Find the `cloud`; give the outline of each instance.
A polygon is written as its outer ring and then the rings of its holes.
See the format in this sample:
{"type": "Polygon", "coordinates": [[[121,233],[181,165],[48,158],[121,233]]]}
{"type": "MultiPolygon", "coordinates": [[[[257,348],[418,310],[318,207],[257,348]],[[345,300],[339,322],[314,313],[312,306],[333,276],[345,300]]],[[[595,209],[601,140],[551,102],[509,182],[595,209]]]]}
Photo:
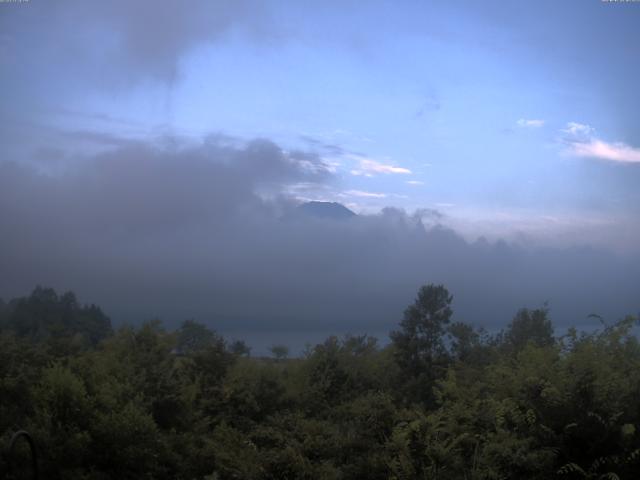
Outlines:
{"type": "Polygon", "coordinates": [[[569,138],[576,140],[589,138],[595,131],[595,129],[589,125],[575,122],[568,122],[566,128],[560,131],[564,133],[569,136],[569,138]]]}
{"type": "MultiPolygon", "coordinates": [[[[85,226],[80,231],[117,230],[123,232],[142,232],[154,234],[181,227],[189,228],[200,222],[218,222],[226,220],[242,209],[259,215],[266,207],[262,199],[276,196],[289,184],[323,185],[331,182],[334,177],[316,154],[301,152],[287,152],[271,141],[263,139],[231,145],[214,135],[204,138],[198,145],[184,145],[175,139],[165,138],[158,142],[124,141],[117,147],[83,159],[76,167],[58,175],[33,174],[27,167],[9,163],[2,164],[3,177],[1,198],[7,200],[21,199],[18,209],[36,205],[43,211],[42,225],[70,222],[85,226]],[[30,201],[18,189],[25,178],[31,178],[31,189],[38,190],[30,201]],[[75,220],[66,218],[65,211],[74,212],[75,220]]],[[[0,208],[3,219],[9,217],[11,213],[0,208]]]]}
{"type": "Polygon", "coordinates": [[[25,294],[38,283],[75,291],[83,301],[99,303],[117,321],[137,322],[158,315],[170,324],[194,317],[225,333],[240,336],[240,332],[300,332],[301,346],[312,332],[323,334],[348,331],[384,334],[396,326],[419,286],[428,282],[443,283],[453,292],[456,318],[492,328],[501,327],[521,306],[537,306],[549,299],[554,320],[562,325],[581,322],[593,311],[612,319],[637,310],[640,260],[590,248],[525,249],[499,241],[494,243],[465,241],[458,233],[440,225],[445,218],[437,210],[418,210],[414,214],[390,207],[377,214],[356,216],[345,222],[297,217],[296,221],[284,220],[297,203],[285,192],[301,188],[324,187],[329,198],[335,177],[319,168],[307,168],[305,161],[321,167],[323,161],[309,151],[292,154],[270,140],[228,141],[212,135],[195,144],[167,140],[114,146],[108,151],[83,157],[75,166],[56,175],[43,174],[28,166],[0,161],[0,272],[0,295],[5,299],[25,294]]]}
{"type": "Polygon", "coordinates": [[[422,181],[414,180],[410,180],[405,182],[406,183],[409,185],[416,186],[424,185],[424,182],[422,181]]]}
{"type": "Polygon", "coordinates": [[[312,147],[316,148],[329,155],[336,156],[340,156],[349,152],[339,145],[327,142],[309,135],[300,135],[300,139],[304,142],[312,147]]]}
{"type": "Polygon", "coordinates": [[[82,143],[86,143],[95,146],[117,146],[134,145],[138,143],[135,139],[125,138],[115,134],[102,131],[86,130],[64,130],[59,132],[59,136],[77,144],[82,143]]]}
{"type": "Polygon", "coordinates": [[[351,174],[355,175],[372,176],[376,174],[409,174],[413,173],[409,169],[389,164],[385,164],[369,158],[363,157],[359,155],[350,154],[346,156],[358,163],[358,167],[351,170],[351,174]]]}
{"type": "Polygon", "coordinates": [[[597,139],[593,139],[587,143],[576,142],[571,145],[570,153],[577,156],[597,158],[599,159],[623,163],[640,163],[640,149],[632,147],[621,142],[613,143],[608,143],[597,139]]]}
{"type": "Polygon", "coordinates": [[[517,125],[520,127],[531,128],[538,128],[543,126],[545,122],[543,121],[545,120],[535,119],[524,119],[522,118],[517,121],[517,125]]]}
{"type": "Polygon", "coordinates": [[[569,122],[566,128],[560,131],[565,134],[564,142],[567,146],[567,153],[574,156],[595,158],[607,161],[622,163],[640,163],[640,148],[633,147],[621,142],[610,143],[600,139],[595,136],[595,129],[591,126],[574,122],[569,122]]]}
{"type": "Polygon", "coordinates": [[[67,0],[59,2],[34,2],[25,8],[6,9],[0,19],[0,29],[12,46],[11,53],[3,58],[10,73],[23,77],[22,82],[30,82],[37,73],[49,72],[64,78],[89,82],[95,87],[124,88],[150,80],[166,84],[174,83],[180,74],[180,64],[184,57],[200,46],[221,41],[226,34],[239,30],[261,39],[274,36],[268,14],[262,2],[243,0],[228,2],[217,0],[195,0],[186,5],[178,0],[128,2],[124,0],[102,1],[67,0]],[[32,48],[39,44],[38,53],[32,48]],[[18,62],[27,63],[24,69],[18,62]]]}
{"type": "Polygon", "coordinates": [[[360,197],[367,198],[385,198],[388,196],[387,195],[383,193],[379,193],[357,190],[349,190],[344,192],[345,195],[350,196],[360,197]]]}

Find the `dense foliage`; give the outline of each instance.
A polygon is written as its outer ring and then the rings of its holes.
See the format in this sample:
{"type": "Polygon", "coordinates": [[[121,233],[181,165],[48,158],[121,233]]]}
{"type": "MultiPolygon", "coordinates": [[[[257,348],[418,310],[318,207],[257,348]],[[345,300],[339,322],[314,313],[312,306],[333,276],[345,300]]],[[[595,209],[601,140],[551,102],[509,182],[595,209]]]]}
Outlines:
{"type": "MultiPolygon", "coordinates": [[[[252,358],[243,342],[230,343],[200,323],[187,320],[177,331],[167,332],[158,321],[112,331],[109,320],[97,306],[80,306],[71,292],[59,297],[52,289],[37,288],[29,297],[0,304],[0,447],[4,452],[14,431],[27,429],[38,443],[41,472],[46,479],[461,479],[640,478],[640,345],[633,331],[637,320],[630,317],[591,333],[572,331],[556,339],[546,308],[519,311],[504,331],[492,336],[463,323],[451,323],[451,295],[443,286],[422,286],[414,304],[409,306],[389,345],[382,348],[369,336],[330,337],[300,358],[287,358],[286,346],[273,347],[274,358],[252,358]]],[[[7,455],[3,454],[0,473],[7,470],[7,455]]]]}

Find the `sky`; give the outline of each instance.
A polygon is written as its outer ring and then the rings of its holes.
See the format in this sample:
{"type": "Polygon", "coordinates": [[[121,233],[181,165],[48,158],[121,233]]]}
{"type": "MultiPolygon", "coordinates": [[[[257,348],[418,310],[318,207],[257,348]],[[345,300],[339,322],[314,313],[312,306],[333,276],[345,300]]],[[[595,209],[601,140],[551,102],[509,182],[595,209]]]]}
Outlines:
{"type": "Polygon", "coordinates": [[[421,283],[444,283],[452,290],[457,318],[487,328],[500,328],[521,307],[548,304],[558,325],[589,323],[588,313],[600,313],[611,320],[640,311],[640,91],[640,3],[592,0],[508,2],[192,1],[58,1],[0,2],[0,209],[0,298],[24,295],[38,283],[76,291],[82,301],[100,303],[117,323],[159,316],[169,323],[193,317],[227,333],[251,337],[256,345],[349,331],[385,334],[395,326],[421,283]],[[299,203],[312,200],[340,202],[359,214],[353,221],[283,220],[299,203]]]}

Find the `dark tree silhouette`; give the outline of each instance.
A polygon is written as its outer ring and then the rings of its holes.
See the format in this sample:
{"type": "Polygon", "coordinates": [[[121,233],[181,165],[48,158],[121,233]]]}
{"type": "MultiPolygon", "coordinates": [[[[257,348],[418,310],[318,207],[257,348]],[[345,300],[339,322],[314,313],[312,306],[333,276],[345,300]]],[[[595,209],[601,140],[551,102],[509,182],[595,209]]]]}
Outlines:
{"type": "Polygon", "coordinates": [[[390,336],[395,348],[395,357],[398,364],[407,377],[406,381],[411,394],[419,399],[427,401],[431,400],[431,391],[434,381],[441,375],[441,371],[447,360],[447,354],[443,337],[452,314],[451,303],[453,297],[444,286],[430,284],[420,288],[415,302],[405,310],[403,319],[400,324],[401,330],[391,332],[390,336]]]}
{"type": "Polygon", "coordinates": [[[554,344],[554,332],[552,324],[548,316],[548,309],[546,306],[540,309],[530,310],[524,308],[519,310],[511,322],[507,327],[504,337],[504,344],[508,349],[516,352],[520,350],[530,342],[539,347],[549,346],[554,344]]]}

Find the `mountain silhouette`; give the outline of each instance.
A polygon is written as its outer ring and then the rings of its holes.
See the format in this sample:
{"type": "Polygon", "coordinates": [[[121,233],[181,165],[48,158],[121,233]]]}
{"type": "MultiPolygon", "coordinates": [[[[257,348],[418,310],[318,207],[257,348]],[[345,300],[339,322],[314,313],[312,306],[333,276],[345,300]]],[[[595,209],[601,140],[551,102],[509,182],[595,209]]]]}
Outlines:
{"type": "Polygon", "coordinates": [[[355,213],[340,203],[332,202],[311,201],[302,204],[297,207],[295,217],[311,217],[327,219],[344,220],[355,217],[355,213]]]}

